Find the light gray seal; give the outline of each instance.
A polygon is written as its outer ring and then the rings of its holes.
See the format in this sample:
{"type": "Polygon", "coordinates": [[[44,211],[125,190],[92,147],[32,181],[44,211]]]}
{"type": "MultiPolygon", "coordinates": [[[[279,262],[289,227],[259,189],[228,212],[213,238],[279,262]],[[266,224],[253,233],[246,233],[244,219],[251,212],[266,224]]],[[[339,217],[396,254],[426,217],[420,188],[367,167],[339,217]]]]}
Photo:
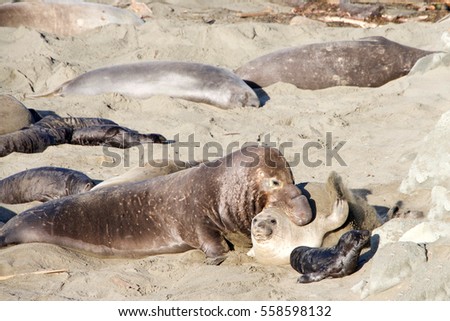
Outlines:
{"type": "Polygon", "coordinates": [[[45,202],[51,200],[56,199],[70,195],[81,193],[90,190],[95,184],[90,178],[83,173],[75,170],[57,167],[39,167],[20,172],[0,180],[0,203],[11,204],[17,204],[35,201],[45,202]]]}
{"type": "Polygon", "coordinates": [[[266,87],[278,82],[290,83],[301,89],[309,89],[313,90],[336,86],[379,87],[390,81],[406,75],[419,59],[434,52],[422,50],[402,45],[382,37],[369,37],[354,41],[342,41],[318,43],[283,49],[268,54],[257,58],[243,65],[234,72],[253,87],[266,87]]]}
{"type": "Polygon", "coordinates": [[[145,99],[157,95],[163,95],[212,105],[226,109],[237,107],[260,107],[260,102],[255,92],[241,79],[229,70],[205,64],[188,62],[166,61],[150,61],[135,63],[109,66],[89,71],[63,84],[50,93],[31,97],[61,96],[73,94],[80,95],[97,95],[107,93],[118,93],[132,98],[145,99]]]}
{"type": "Polygon", "coordinates": [[[34,123],[35,120],[31,112],[19,101],[12,96],[8,95],[0,95],[0,135],[10,133],[19,130],[24,127],[26,127],[34,123]]]}
{"type": "Polygon", "coordinates": [[[88,3],[38,3],[22,2],[20,3],[8,3],[0,5],[0,26],[7,27],[16,27],[23,26],[37,30],[37,31],[49,33],[60,36],[67,36],[76,35],[91,29],[110,24],[129,24],[137,26],[143,24],[144,21],[130,11],[104,4],[88,3]]]}
{"type": "Polygon", "coordinates": [[[252,219],[266,207],[279,207],[295,224],[304,225],[312,220],[312,212],[307,199],[295,185],[288,162],[276,148],[247,146],[222,158],[171,174],[139,182],[113,186],[53,200],[19,214],[7,222],[0,231],[0,247],[12,244],[35,242],[50,243],[99,255],[137,257],[158,254],[183,252],[192,249],[201,249],[206,255],[208,264],[219,264],[225,259],[231,245],[249,245],[252,219]]]}
{"type": "Polygon", "coordinates": [[[294,249],[291,254],[290,261],[292,267],[298,272],[302,274],[298,279],[298,283],[305,283],[316,282],[326,278],[336,278],[346,276],[355,272],[358,267],[358,261],[361,251],[369,242],[371,233],[367,230],[352,230],[342,235],[337,244],[330,248],[313,248],[305,246],[301,246],[294,249]]]}

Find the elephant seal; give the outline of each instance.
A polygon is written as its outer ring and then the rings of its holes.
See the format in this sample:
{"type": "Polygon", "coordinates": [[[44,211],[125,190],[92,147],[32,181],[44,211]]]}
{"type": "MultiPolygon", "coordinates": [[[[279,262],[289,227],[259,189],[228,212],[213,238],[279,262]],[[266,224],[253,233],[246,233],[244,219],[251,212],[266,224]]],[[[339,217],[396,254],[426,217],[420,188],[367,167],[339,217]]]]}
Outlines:
{"type": "Polygon", "coordinates": [[[328,205],[332,202],[332,208],[325,208],[324,206],[316,207],[315,217],[312,222],[304,226],[299,226],[292,223],[281,210],[273,207],[267,208],[253,218],[251,230],[252,243],[253,247],[247,254],[255,258],[259,263],[275,265],[289,264],[290,256],[293,249],[299,246],[303,246],[318,247],[322,245],[325,234],[341,227],[347,219],[349,214],[349,207],[346,197],[349,198],[349,194],[343,183],[341,177],[334,171],[329,175],[325,189],[329,196],[329,199],[322,198],[320,201],[328,205]]]}
{"type": "Polygon", "coordinates": [[[34,153],[43,152],[48,146],[64,144],[90,145],[88,146],[102,145],[111,146],[119,148],[127,148],[144,143],[170,143],[165,137],[159,134],[141,134],[133,130],[118,125],[110,120],[99,118],[75,118],[73,117],[63,118],[56,116],[46,116],[34,124],[21,130],[0,136],[0,157],[3,157],[13,152],[28,153],[34,153]]]}
{"type": "Polygon", "coordinates": [[[0,124],[0,135],[6,134],[12,132],[19,130],[24,127],[26,127],[34,123],[35,121],[31,112],[19,101],[12,96],[8,95],[0,95],[0,118],[2,120],[0,124]]]}
{"type": "Polygon", "coordinates": [[[170,61],[152,61],[110,66],[89,71],[63,84],[52,92],[42,95],[30,96],[35,97],[62,96],[71,94],[86,95],[95,95],[107,93],[119,93],[133,98],[144,99],[157,95],[163,95],[212,105],[226,109],[237,107],[260,107],[260,102],[255,92],[241,79],[229,70],[199,63],[170,61]]]}
{"type": "Polygon", "coordinates": [[[352,274],[357,270],[360,252],[369,241],[371,233],[366,230],[352,230],[342,235],[339,241],[334,247],[328,248],[313,248],[305,246],[298,247],[293,250],[290,257],[290,264],[296,271],[302,274],[298,279],[298,283],[305,283],[316,282],[326,278],[337,278],[352,274]]]}
{"type": "Polygon", "coordinates": [[[281,210],[273,207],[267,208],[253,218],[252,225],[252,248],[247,254],[255,258],[257,262],[264,264],[278,265],[289,264],[290,256],[293,249],[300,245],[316,247],[321,245],[326,232],[337,228],[345,222],[348,214],[348,205],[346,201],[338,199],[335,203],[332,213],[327,216],[318,216],[310,223],[304,226],[298,226],[292,223],[281,210]]]}
{"type": "Polygon", "coordinates": [[[418,59],[435,52],[422,50],[402,45],[382,37],[369,37],[354,41],[346,41],[317,43],[279,50],[255,59],[238,68],[235,73],[243,79],[253,87],[265,87],[278,82],[290,83],[301,89],[309,89],[313,90],[336,86],[378,87],[390,81],[407,75],[418,59]]]}
{"type": "Polygon", "coordinates": [[[16,27],[23,26],[59,36],[67,36],[76,35],[91,29],[110,24],[129,24],[137,26],[143,24],[142,20],[130,11],[103,4],[87,3],[38,3],[23,2],[19,3],[8,3],[0,5],[0,26],[5,27],[16,27]]]}
{"type": "Polygon", "coordinates": [[[250,241],[251,220],[264,209],[271,206],[280,208],[295,224],[304,225],[311,221],[312,213],[307,199],[295,185],[289,165],[283,155],[275,148],[252,146],[246,146],[222,158],[171,174],[143,181],[104,188],[51,201],[21,213],[7,222],[0,231],[0,247],[11,244],[35,242],[50,243],[103,256],[123,256],[134,257],[158,254],[183,252],[192,249],[201,249],[206,255],[208,264],[220,264],[226,257],[231,245],[248,245],[250,241]]]}
{"type": "Polygon", "coordinates": [[[39,167],[20,172],[0,180],[0,202],[7,204],[17,204],[35,201],[45,202],[51,200],[60,198],[69,195],[78,194],[90,190],[95,184],[89,177],[79,171],[57,167],[39,167]]]}
{"type": "Polygon", "coordinates": [[[110,186],[115,186],[132,182],[137,182],[149,179],[160,176],[166,175],[199,165],[201,163],[193,161],[191,162],[178,161],[163,159],[164,160],[153,161],[150,163],[145,163],[143,167],[138,166],[133,168],[121,175],[107,179],[100,183],[95,186],[93,190],[110,186]]]}

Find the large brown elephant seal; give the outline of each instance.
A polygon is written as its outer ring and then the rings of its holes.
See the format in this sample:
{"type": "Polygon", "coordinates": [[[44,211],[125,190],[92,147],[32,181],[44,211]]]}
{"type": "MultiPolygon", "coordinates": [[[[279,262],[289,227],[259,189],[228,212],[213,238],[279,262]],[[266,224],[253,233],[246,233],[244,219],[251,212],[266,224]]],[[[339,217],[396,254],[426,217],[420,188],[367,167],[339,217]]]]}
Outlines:
{"type": "Polygon", "coordinates": [[[236,70],[236,74],[254,87],[265,87],[278,82],[290,83],[301,89],[309,89],[313,90],[336,86],[378,87],[392,80],[407,75],[418,59],[433,53],[399,44],[382,37],[369,37],[354,41],[341,41],[310,44],[297,47],[282,49],[257,58],[247,63],[236,70]]]}
{"type": "Polygon", "coordinates": [[[81,193],[90,190],[95,184],[89,177],[79,171],[57,167],[39,167],[20,172],[0,180],[0,203],[13,204],[25,203],[33,201],[38,201],[45,202],[51,200],[56,199],[70,195],[81,193]]]}
{"type": "Polygon", "coordinates": [[[20,3],[8,3],[0,5],[0,26],[7,27],[16,27],[23,26],[45,32],[61,36],[69,36],[78,34],[94,28],[110,24],[123,24],[140,25],[144,22],[137,16],[130,11],[103,4],[89,3],[36,3],[22,2],[20,3]]]}
{"type": "Polygon", "coordinates": [[[292,251],[290,259],[291,266],[298,272],[302,274],[298,279],[298,283],[305,283],[316,282],[326,278],[337,278],[352,274],[357,270],[359,257],[362,250],[369,242],[371,233],[367,230],[351,230],[342,235],[338,242],[335,246],[328,248],[315,248],[304,246],[297,247],[292,251]]]}
{"type": "Polygon", "coordinates": [[[292,174],[287,161],[277,149],[265,147],[247,146],[220,159],[171,174],[139,182],[104,188],[51,201],[21,213],[7,222],[0,231],[0,247],[12,244],[34,242],[44,242],[101,255],[113,255],[134,257],[156,254],[181,252],[191,249],[201,249],[206,255],[208,263],[219,264],[225,259],[231,243],[237,245],[250,243],[251,220],[266,207],[279,207],[295,224],[304,225],[311,221],[312,213],[307,199],[295,185],[292,174]]]}
{"type": "Polygon", "coordinates": [[[247,254],[255,258],[259,263],[275,265],[289,264],[292,250],[299,246],[321,247],[325,234],[339,228],[344,224],[348,217],[349,209],[348,203],[345,198],[349,194],[344,185],[340,176],[335,172],[331,172],[327,181],[326,187],[326,191],[329,195],[329,199],[321,199],[321,202],[328,204],[333,201],[332,207],[323,212],[323,206],[319,207],[312,222],[304,226],[299,226],[292,223],[280,209],[272,207],[267,208],[253,218],[251,231],[252,235],[252,248],[247,254]]]}
{"type": "Polygon", "coordinates": [[[226,109],[237,107],[260,107],[260,102],[255,92],[241,79],[229,70],[205,64],[188,62],[168,61],[150,61],[105,67],[89,71],[65,83],[50,93],[33,97],[76,94],[81,95],[95,95],[107,93],[117,93],[135,98],[144,99],[157,95],[163,95],[212,105],[226,109]]]}

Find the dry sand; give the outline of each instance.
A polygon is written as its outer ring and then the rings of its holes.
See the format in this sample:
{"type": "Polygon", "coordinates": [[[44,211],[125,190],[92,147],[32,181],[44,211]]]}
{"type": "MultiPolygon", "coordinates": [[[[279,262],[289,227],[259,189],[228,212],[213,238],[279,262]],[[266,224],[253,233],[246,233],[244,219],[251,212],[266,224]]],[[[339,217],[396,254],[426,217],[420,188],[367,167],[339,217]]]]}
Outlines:
{"type": "MultiPolygon", "coordinates": [[[[290,8],[261,1],[195,1],[170,0],[147,2],[154,14],[142,26],[111,25],[95,29],[73,37],[59,37],[25,28],[0,28],[0,94],[12,94],[30,108],[63,116],[108,118],[124,126],[144,132],[156,132],[171,138],[186,140],[191,133],[200,145],[189,155],[187,149],[180,149],[177,155],[183,160],[203,158],[203,147],[209,142],[218,142],[225,152],[229,143],[262,142],[267,134],[274,143],[292,142],[292,146],[283,152],[291,162],[308,142],[326,143],[326,132],[331,133],[333,146],[342,141],[346,142],[338,153],[345,162],[345,166],[334,160],[327,166],[325,149],[310,151],[310,161],[322,160],[322,166],[310,167],[302,161],[292,168],[296,182],[324,182],[331,170],[336,170],[352,188],[372,190],[367,200],[373,205],[388,208],[403,199],[408,208],[427,212],[430,208],[430,189],[405,195],[398,192],[398,187],[407,174],[423,138],[432,130],[442,114],[450,108],[450,63],[449,48],[450,19],[441,23],[418,23],[390,24],[369,29],[343,27],[337,28],[306,19],[297,25],[259,22],[235,18],[235,11],[250,12],[264,10],[269,4],[280,12],[289,12],[290,8]],[[301,90],[287,84],[275,84],[265,89],[270,98],[262,108],[222,110],[215,107],[166,97],[155,97],[145,100],[130,99],[114,94],[91,97],[70,97],[27,99],[25,94],[43,93],[86,71],[103,66],[148,60],[177,60],[201,62],[233,69],[254,58],[281,48],[317,42],[356,39],[368,36],[382,36],[409,46],[446,52],[423,59],[411,74],[378,88],[336,87],[317,91],[301,90]]],[[[422,276],[415,278],[411,275],[403,282],[378,291],[368,291],[365,286],[373,275],[372,264],[377,255],[352,276],[303,285],[296,284],[297,273],[288,266],[262,266],[246,256],[246,249],[236,249],[220,267],[203,265],[203,254],[198,251],[133,260],[101,259],[46,244],[28,244],[0,249],[0,276],[63,268],[68,271],[59,274],[18,276],[0,282],[0,300],[348,300],[450,299],[450,288],[437,284],[435,292],[422,289],[425,281],[422,276]]],[[[95,179],[102,180],[122,173],[143,161],[148,161],[147,146],[144,153],[137,148],[128,150],[108,149],[120,156],[120,161],[111,167],[104,164],[111,160],[102,147],[59,145],[38,154],[24,154],[14,153],[0,159],[0,178],[26,169],[41,166],[59,166],[80,170],[95,179]],[[129,165],[123,160],[128,153],[129,165]]],[[[3,206],[16,212],[37,204],[3,206]]],[[[163,146],[152,146],[155,159],[164,155],[163,146]]],[[[173,158],[175,151],[169,146],[167,155],[173,158]]],[[[449,256],[448,244],[443,257],[449,256]]]]}

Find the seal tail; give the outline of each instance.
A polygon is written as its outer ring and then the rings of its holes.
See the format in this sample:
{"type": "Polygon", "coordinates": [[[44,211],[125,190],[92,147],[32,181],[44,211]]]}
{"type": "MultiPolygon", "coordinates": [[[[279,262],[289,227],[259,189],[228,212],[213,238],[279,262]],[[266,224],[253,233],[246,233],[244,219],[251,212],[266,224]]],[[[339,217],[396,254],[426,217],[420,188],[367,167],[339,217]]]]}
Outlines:
{"type": "Polygon", "coordinates": [[[346,188],[340,175],[338,174],[334,171],[332,171],[329,175],[327,182],[326,187],[327,190],[330,195],[330,199],[334,201],[334,200],[339,199],[345,200],[349,202],[353,199],[351,194],[349,190],[346,188]]]}
{"type": "Polygon", "coordinates": [[[54,90],[53,91],[42,94],[25,94],[25,98],[29,98],[33,99],[38,98],[48,98],[52,97],[63,96],[63,92],[66,85],[71,81],[67,81],[58,87],[54,90]]]}

